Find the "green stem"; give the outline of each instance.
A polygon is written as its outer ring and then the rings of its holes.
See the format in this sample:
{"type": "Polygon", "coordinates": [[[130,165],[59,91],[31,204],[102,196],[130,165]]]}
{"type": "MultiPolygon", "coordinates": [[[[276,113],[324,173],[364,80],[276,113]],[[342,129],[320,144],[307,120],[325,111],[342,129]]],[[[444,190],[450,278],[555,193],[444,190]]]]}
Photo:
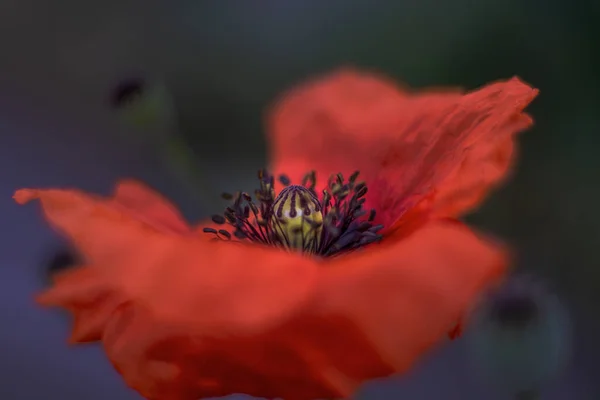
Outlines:
{"type": "Polygon", "coordinates": [[[195,155],[187,145],[179,138],[171,138],[163,155],[165,162],[178,179],[192,192],[192,195],[196,197],[195,200],[201,202],[203,207],[208,207],[211,203],[210,198],[207,194],[211,196],[218,196],[208,179],[205,173],[200,168],[195,159],[195,155]]]}

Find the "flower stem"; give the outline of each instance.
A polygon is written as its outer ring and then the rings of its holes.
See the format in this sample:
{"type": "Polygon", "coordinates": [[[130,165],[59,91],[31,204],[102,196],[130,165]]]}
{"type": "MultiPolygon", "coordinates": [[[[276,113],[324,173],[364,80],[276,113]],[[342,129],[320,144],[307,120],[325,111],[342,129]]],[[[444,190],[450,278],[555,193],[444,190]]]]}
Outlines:
{"type": "Polygon", "coordinates": [[[196,162],[194,153],[178,136],[171,139],[168,143],[164,153],[162,153],[163,159],[174,175],[179,179],[180,183],[184,184],[187,190],[191,191],[191,195],[195,197],[194,200],[200,202],[202,207],[210,207],[211,202],[207,197],[206,193],[214,193],[215,191],[212,187],[212,183],[199,167],[196,162]]]}

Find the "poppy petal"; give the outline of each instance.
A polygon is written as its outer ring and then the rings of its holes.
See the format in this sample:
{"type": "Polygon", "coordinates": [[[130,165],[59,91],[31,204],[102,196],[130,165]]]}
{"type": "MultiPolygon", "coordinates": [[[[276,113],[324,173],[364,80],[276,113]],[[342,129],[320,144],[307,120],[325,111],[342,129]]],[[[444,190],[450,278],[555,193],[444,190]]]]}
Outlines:
{"type": "MultiPolygon", "coordinates": [[[[76,315],[71,341],[97,340],[99,329],[108,356],[129,385],[149,399],[188,399],[239,392],[254,393],[278,393],[281,385],[298,380],[294,372],[287,372],[287,378],[275,383],[253,363],[265,355],[266,342],[253,340],[253,347],[242,344],[274,326],[280,325],[305,303],[314,288],[316,265],[311,259],[273,249],[207,240],[204,236],[176,235],[153,228],[118,207],[111,201],[76,191],[22,189],[14,195],[19,204],[38,198],[49,222],[73,241],[89,262],[88,266],[64,272],[56,279],[56,284],[37,298],[44,305],[65,307],[76,315]],[[102,318],[90,319],[95,303],[97,307],[112,306],[102,312],[102,318]],[[93,302],[103,296],[107,299],[105,303],[93,302]]],[[[282,355],[275,350],[274,357],[289,367],[284,347],[282,355]]],[[[308,392],[315,385],[309,380],[306,386],[308,392]]],[[[262,366],[273,373],[273,366],[262,366]]]]}
{"type": "Polygon", "coordinates": [[[99,278],[98,270],[84,265],[77,268],[62,272],[53,276],[54,285],[36,298],[38,303],[50,306],[60,306],[69,311],[73,317],[73,326],[69,342],[74,343],[94,342],[101,339],[105,327],[114,311],[123,301],[123,297],[99,278]]]}
{"type": "Polygon", "coordinates": [[[125,179],[118,182],[114,191],[113,198],[114,202],[123,207],[130,213],[135,215],[158,228],[178,233],[185,233],[191,230],[179,211],[172,203],[163,196],[139,181],[129,179],[125,179]]]}
{"type": "Polygon", "coordinates": [[[343,70],[294,88],[274,106],[268,118],[270,151],[275,172],[286,174],[296,182],[308,171],[316,170],[321,179],[338,172],[348,175],[359,169],[369,185],[368,207],[377,209],[379,222],[390,227],[422,198],[434,191],[440,200],[431,206],[442,216],[455,216],[478,204],[489,189],[498,183],[508,170],[512,157],[514,135],[531,125],[531,119],[522,112],[538,92],[516,78],[492,84],[470,93],[449,90],[414,93],[402,89],[389,80],[376,75],[352,70],[343,70]]]}
{"type": "MultiPolygon", "coordinates": [[[[103,274],[98,269],[87,266],[82,266],[52,275],[53,285],[43,293],[36,297],[38,303],[50,306],[60,306],[69,311],[73,317],[73,326],[69,342],[74,343],[93,342],[101,339],[106,324],[116,308],[123,300],[123,295],[119,293],[104,280],[102,280],[103,274]]],[[[129,213],[148,224],[168,230],[172,228],[179,230],[183,228],[179,222],[180,218],[176,210],[171,212],[174,208],[168,201],[142,183],[132,180],[123,180],[117,184],[112,198],[104,200],[107,206],[129,213]],[[156,212],[152,210],[158,210],[164,212],[156,212]]],[[[17,191],[14,197],[17,202],[22,204],[37,196],[37,191],[25,190],[17,191]]],[[[102,244],[98,244],[95,248],[101,249],[102,244]]],[[[102,201],[99,196],[94,201],[102,201]]]]}
{"type": "Polygon", "coordinates": [[[459,216],[475,208],[481,204],[490,190],[505,182],[508,177],[515,160],[515,146],[514,133],[520,132],[532,124],[531,118],[524,114],[516,116],[506,124],[504,130],[499,130],[496,136],[482,141],[475,145],[465,149],[463,161],[437,186],[434,212],[440,216],[459,216]]]}
{"type": "Polygon", "coordinates": [[[448,332],[448,337],[452,340],[456,339],[462,336],[463,332],[463,326],[462,321],[459,321],[453,329],[448,332]]]}
{"type": "Polygon", "coordinates": [[[282,398],[294,400],[305,400],[319,398],[337,398],[340,392],[325,385],[320,377],[313,372],[310,365],[275,334],[254,335],[249,337],[242,334],[214,335],[195,335],[183,326],[170,325],[155,317],[153,313],[138,304],[130,303],[121,305],[106,328],[103,342],[107,355],[128,384],[149,400],[191,400],[200,398],[219,397],[240,393],[263,398],[282,398]]]}
{"type": "MultiPolygon", "coordinates": [[[[250,246],[241,243],[212,241],[208,235],[178,235],[158,230],[115,206],[109,201],[74,190],[48,190],[21,189],[14,195],[19,204],[35,199],[40,200],[46,218],[52,225],[65,234],[83,254],[100,282],[111,282],[110,286],[130,299],[146,304],[156,315],[169,321],[194,323],[206,330],[215,329],[232,321],[238,321],[237,329],[263,329],[262,323],[274,322],[278,317],[284,317],[310,290],[316,266],[310,259],[268,247],[250,246]],[[247,296],[255,300],[242,301],[247,296]]],[[[73,278],[69,286],[77,286],[77,279],[73,278]]]]}
{"type": "Polygon", "coordinates": [[[252,335],[194,336],[184,328],[157,323],[149,311],[132,304],[123,307],[106,331],[105,346],[110,357],[127,380],[150,399],[187,399],[223,396],[235,392],[269,398],[301,399],[349,397],[365,381],[407,371],[429,350],[443,339],[456,325],[486,288],[500,280],[506,265],[502,249],[475,235],[465,226],[441,220],[418,231],[403,241],[384,244],[373,252],[366,251],[351,257],[342,257],[321,268],[313,296],[288,319],[260,333],[252,335]]]}
{"type": "Polygon", "coordinates": [[[379,376],[388,368],[388,373],[407,371],[435,344],[442,340],[470,310],[477,299],[489,286],[498,282],[505,272],[506,260],[503,250],[471,232],[467,227],[452,222],[441,221],[429,224],[403,240],[389,244],[383,243],[378,248],[333,261],[322,273],[318,291],[308,315],[324,325],[345,322],[346,333],[330,338],[316,333],[329,331],[318,324],[303,324],[305,331],[296,336],[303,346],[327,350],[320,354],[322,364],[335,371],[337,376],[344,376],[348,382],[359,382],[379,376]],[[360,346],[358,331],[370,346],[360,346]]]}
{"type": "Polygon", "coordinates": [[[389,240],[368,249],[330,260],[324,265],[310,258],[264,247],[212,241],[201,236],[175,234],[144,223],[111,201],[76,191],[23,189],[14,196],[20,203],[40,199],[47,220],[71,239],[87,259],[87,266],[60,274],[55,285],[37,299],[43,304],[64,306],[77,316],[72,341],[95,340],[100,332],[107,355],[128,384],[149,399],[184,400],[237,393],[296,400],[348,397],[364,381],[406,370],[446,334],[468,310],[477,294],[504,271],[503,251],[476,236],[462,225],[445,221],[427,225],[401,240],[389,240]],[[96,307],[103,310],[97,320],[92,317],[96,307]]]}

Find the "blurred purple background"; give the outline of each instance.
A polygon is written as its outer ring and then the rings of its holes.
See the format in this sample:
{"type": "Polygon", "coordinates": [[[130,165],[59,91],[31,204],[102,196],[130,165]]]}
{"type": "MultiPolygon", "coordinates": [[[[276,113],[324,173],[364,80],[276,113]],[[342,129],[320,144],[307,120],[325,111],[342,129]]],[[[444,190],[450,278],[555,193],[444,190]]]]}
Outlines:
{"type": "MultiPolygon", "coordinates": [[[[133,0],[116,3],[81,1],[4,0],[0,5],[0,172],[2,221],[0,274],[1,321],[0,396],[4,399],[137,399],[138,395],[126,388],[96,346],[67,348],[67,322],[63,314],[38,310],[31,298],[43,285],[47,260],[63,244],[43,223],[35,207],[17,207],[10,198],[15,188],[33,186],[74,186],[105,194],[119,177],[139,177],[172,198],[193,221],[219,210],[221,190],[251,187],[255,170],[264,164],[265,151],[261,128],[264,107],[291,84],[341,65],[351,64],[376,69],[414,86],[450,84],[472,87],[517,74],[543,91],[531,110],[538,125],[523,137],[522,159],[513,182],[495,196],[469,221],[506,239],[515,249],[520,268],[537,273],[552,285],[571,310],[576,339],[572,366],[544,391],[542,399],[600,400],[597,360],[600,356],[598,310],[600,295],[599,173],[598,148],[600,71],[597,52],[600,33],[589,15],[600,16],[593,2],[480,1],[458,0],[392,1],[183,1],[133,0]],[[197,157],[194,166],[204,173],[200,186],[192,189],[141,131],[126,126],[107,105],[107,96],[117,80],[134,74],[165,84],[174,96],[179,130],[164,135],[180,134],[197,157]]],[[[468,363],[464,340],[441,347],[406,377],[368,385],[359,397],[374,399],[503,399],[477,378],[473,366],[468,363]]]]}

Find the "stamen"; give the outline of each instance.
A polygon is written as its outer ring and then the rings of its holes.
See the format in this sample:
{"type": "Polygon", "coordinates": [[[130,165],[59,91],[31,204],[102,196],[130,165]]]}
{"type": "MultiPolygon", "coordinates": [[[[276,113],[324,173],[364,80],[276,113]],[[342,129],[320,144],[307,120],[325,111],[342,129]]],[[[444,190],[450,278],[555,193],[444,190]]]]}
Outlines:
{"type": "Polygon", "coordinates": [[[285,175],[280,175],[279,178],[280,183],[284,186],[288,187],[291,183],[290,178],[285,175]]]}
{"type": "Polygon", "coordinates": [[[223,194],[222,197],[234,201],[223,214],[213,216],[212,221],[219,225],[227,224],[234,228],[233,235],[225,229],[204,228],[204,232],[211,234],[222,240],[244,240],[325,257],[338,255],[345,252],[352,251],[369,244],[381,240],[382,236],[378,233],[384,226],[372,224],[376,214],[374,210],[365,210],[363,207],[368,190],[365,182],[356,182],[360,172],[354,172],[346,182],[342,174],[333,175],[329,178],[327,187],[319,197],[315,190],[317,178],[313,170],[303,178],[301,185],[292,185],[290,179],[284,175],[279,176],[278,180],[284,187],[275,198],[274,177],[262,169],[258,174],[260,186],[254,193],[254,198],[247,193],[223,194]]]}

